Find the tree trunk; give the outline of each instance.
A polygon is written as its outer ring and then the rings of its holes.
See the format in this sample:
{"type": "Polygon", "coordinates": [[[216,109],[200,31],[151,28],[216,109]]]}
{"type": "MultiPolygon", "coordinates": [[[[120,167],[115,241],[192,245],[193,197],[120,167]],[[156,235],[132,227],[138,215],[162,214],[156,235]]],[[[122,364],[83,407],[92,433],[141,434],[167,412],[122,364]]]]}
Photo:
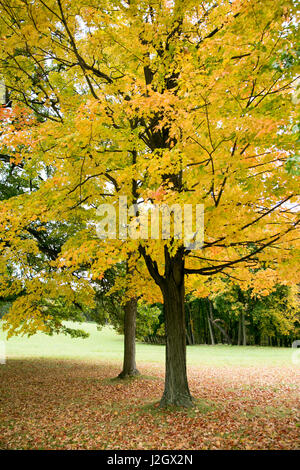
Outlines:
{"type": "Polygon", "coordinates": [[[228,334],[223,327],[221,327],[218,323],[218,321],[221,319],[216,319],[212,322],[215,327],[219,329],[219,330],[222,334],[225,341],[227,341],[228,344],[232,344],[232,342],[228,334]]]}
{"type": "Polygon", "coordinates": [[[186,366],[186,333],[184,303],[184,260],[182,255],[175,255],[175,257],[170,257],[167,253],[166,260],[166,275],[162,287],[161,286],[164,302],[166,337],[166,360],[165,389],[160,404],[162,407],[170,405],[189,407],[193,406],[193,400],[190,393],[188,385],[186,366]]]}
{"type": "Polygon", "coordinates": [[[139,372],[136,367],[135,352],[135,343],[136,323],[137,303],[137,299],[133,298],[126,302],[124,309],[125,313],[124,318],[124,352],[123,369],[118,378],[124,378],[132,376],[139,375],[139,372]]]}
{"type": "Polygon", "coordinates": [[[238,327],[238,344],[240,347],[241,343],[242,327],[241,316],[241,312],[239,316],[238,327]]]}
{"type": "Polygon", "coordinates": [[[194,345],[195,343],[193,331],[192,320],[192,318],[189,304],[187,302],[186,306],[187,316],[187,329],[186,327],[187,332],[187,336],[188,344],[190,345],[194,345]]]}
{"type": "Polygon", "coordinates": [[[209,315],[207,314],[209,330],[210,334],[211,342],[212,345],[215,345],[214,335],[212,326],[213,322],[213,318],[212,303],[210,299],[208,299],[209,305],[209,315]]]}
{"type": "Polygon", "coordinates": [[[245,315],[243,311],[242,316],[242,324],[243,340],[243,345],[245,346],[247,345],[246,334],[245,319],[245,315]]]}

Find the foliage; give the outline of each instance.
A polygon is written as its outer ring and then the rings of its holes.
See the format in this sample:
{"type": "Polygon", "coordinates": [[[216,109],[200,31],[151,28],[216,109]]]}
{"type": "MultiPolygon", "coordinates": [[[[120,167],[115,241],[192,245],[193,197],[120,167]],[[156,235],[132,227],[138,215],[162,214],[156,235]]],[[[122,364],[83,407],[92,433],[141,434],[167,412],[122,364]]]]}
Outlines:
{"type": "MultiPolygon", "coordinates": [[[[251,291],[242,291],[240,287],[231,283],[227,283],[227,287],[212,298],[212,310],[213,318],[222,325],[229,337],[232,344],[238,344],[239,338],[239,327],[241,320],[241,315],[245,314],[245,323],[247,344],[289,346],[299,335],[299,309],[298,286],[289,287],[284,285],[277,285],[272,292],[265,296],[251,295],[251,291]]],[[[211,336],[209,330],[210,307],[208,298],[195,298],[189,294],[185,302],[187,344],[211,344],[211,336]]],[[[227,343],[227,337],[213,324],[213,334],[216,343],[227,343]]],[[[158,325],[156,318],[153,324],[156,330],[151,333],[157,336],[157,341],[162,341],[158,327],[164,325],[164,318],[161,314],[158,325]]],[[[243,342],[240,337],[240,345],[243,342]]],[[[145,341],[149,339],[144,336],[145,341]]],[[[151,338],[154,343],[155,338],[151,338]]]]}
{"type": "Polygon", "coordinates": [[[288,336],[291,332],[296,340],[299,332],[299,313],[298,286],[289,289],[285,286],[277,286],[277,289],[265,298],[259,298],[253,306],[252,310],[253,322],[260,326],[259,327],[261,333],[272,337],[288,336]]]}
{"type": "MultiPolygon", "coordinates": [[[[65,241],[78,230],[81,225],[74,220],[70,220],[66,223],[59,221],[42,221],[33,217],[20,231],[18,242],[6,235],[2,241],[3,250],[1,262],[1,280],[0,284],[1,294],[0,300],[5,308],[1,314],[5,314],[11,318],[11,323],[8,327],[10,334],[18,332],[33,334],[38,328],[50,335],[59,330],[72,336],[86,336],[86,332],[65,327],[62,322],[67,319],[80,320],[84,319],[82,306],[74,300],[66,299],[61,291],[55,289],[52,281],[52,295],[51,292],[51,284],[46,284],[47,275],[55,272],[53,262],[58,256],[65,241]],[[25,249],[23,257],[20,256],[16,249],[20,242],[25,249]],[[16,314],[19,308],[21,315],[16,314]]],[[[0,169],[0,199],[5,203],[21,195],[28,194],[39,188],[43,180],[41,176],[33,178],[29,168],[25,169],[23,163],[16,165],[10,161],[10,156],[4,153],[0,155],[1,164],[0,169]]],[[[19,109],[9,110],[5,111],[3,122],[4,129],[12,124],[16,129],[15,133],[26,124],[26,119],[20,122],[19,109]]],[[[3,145],[3,152],[10,152],[15,144],[10,143],[10,147],[3,145]]],[[[12,129],[9,136],[13,138],[14,133],[12,129]]],[[[3,130],[4,143],[7,137],[3,130]]],[[[48,177],[52,172],[47,168],[48,177]]],[[[20,148],[25,147],[19,144],[20,148]]]]}
{"type": "MultiPolygon", "coordinates": [[[[242,0],[212,5],[208,2],[152,2],[107,0],[100,6],[93,3],[54,0],[24,5],[20,0],[2,1],[1,34],[1,71],[13,102],[22,102],[17,123],[9,123],[6,142],[12,152],[11,160],[16,165],[22,164],[37,179],[44,168],[51,168],[50,177],[29,194],[25,193],[2,206],[2,219],[9,228],[14,249],[18,249],[24,277],[28,269],[27,253],[36,253],[36,244],[20,238],[23,227],[34,220],[68,222],[72,219],[85,222],[96,220],[95,207],[104,200],[115,202],[120,194],[153,202],[205,204],[205,239],[201,255],[186,253],[186,273],[203,275],[189,278],[185,287],[201,296],[207,295],[206,277],[214,276],[217,291],[220,274],[234,275],[245,288],[252,286],[260,290],[261,281],[252,268],[264,263],[272,274],[270,288],[283,277],[288,282],[296,279],[297,240],[293,232],[298,223],[297,212],[288,209],[290,204],[296,204],[298,180],[294,171],[286,172],[298,137],[290,131],[289,121],[297,119],[291,95],[295,92],[297,58],[295,44],[297,32],[294,3],[290,1],[274,1],[242,0]]],[[[69,238],[56,262],[63,284],[70,281],[64,279],[66,271],[75,272],[78,267],[86,264],[90,275],[96,279],[110,266],[134,253],[131,263],[143,272],[143,264],[136,265],[140,253],[145,257],[149,271],[156,283],[160,283],[165,263],[165,241],[117,240],[104,243],[96,237],[93,223],[89,224],[69,238]]],[[[146,291],[150,302],[158,301],[161,294],[156,286],[146,291]]],[[[137,278],[135,289],[141,291],[150,280],[147,274],[137,278]]],[[[181,243],[171,239],[166,245],[172,257],[181,243]]],[[[13,258],[10,248],[5,247],[4,259],[13,258]]],[[[37,315],[31,326],[40,325],[41,318],[37,315]]],[[[7,321],[17,322],[17,304],[14,315],[7,321]]]]}
{"type": "Polygon", "coordinates": [[[214,302],[217,312],[217,316],[221,316],[229,324],[233,321],[234,327],[231,326],[231,334],[237,339],[238,320],[243,312],[246,317],[248,342],[251,344],[260,344],[265,342],[267,338],[277,338],[279,345],[281,340],[289,338],[290,343],[296,338],[299,331],[299,309],[298,290],[297,286],[290,287],[283,285],[277,285],[273,291],[267,295],[263,296],[255,295],[250,291],[242,291],[238,286],[230,284],[227,291],[218,295],[214,298],[214,302]]]}
{"type": "Polygon", "coordinates": [[[140,339],[157,334],[159,335],[164,334],[163,329],[160,324],[160,318],[162,313],[160,306],[152,305],[150,306],[144,303],[138,305],[138,311],[136,325],[136,338],[140,339]]]}

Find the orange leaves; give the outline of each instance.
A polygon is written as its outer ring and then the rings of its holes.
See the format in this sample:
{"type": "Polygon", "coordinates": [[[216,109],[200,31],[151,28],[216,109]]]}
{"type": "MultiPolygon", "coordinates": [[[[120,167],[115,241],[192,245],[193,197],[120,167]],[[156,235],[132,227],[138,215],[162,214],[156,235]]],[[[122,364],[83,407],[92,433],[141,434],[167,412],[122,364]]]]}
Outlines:
{"type": "Polygon", "coordinates": [[[99,362],[84,363],[79,361],[24,360],[20,361],[11,358],[0,369],[1,410],[0,415],[0,449],[7,449],[163,449],[192,449],[197,450],[210,449],[255,450],[296,449],[298,440],[297,416],[298,400],[296,389],[298,380],[296,370],[288,365],[276,368],[264,365],[248,367],[237,366],[215,367],[207,366],[189,367],[189,381],[191,390],[197,401],[196,408],[190,411],[162,410],[156,404],[162,391],[164,370],[160,365],[148,365],[141,366],[144,377],[123,383],[110,380],[119,373],[119,367],[115,364],[99,362]]]}
{"type": "Polygon", "coordinates": [[[264,135],[268,135],[279,129],[280,125],[284,125],[284,122],[263,119],[261,120],[257,119],[255,122],[257,127],[258,133],[257,131],[256,137],[259,138],[263,137],[264,135]]]}
{"type": "Polygon", "coordinates": [[[21,163],[25,156],[27,156],[32,150],[35,145],[34,132],[34,128],[36,125],[36,119],[31,111],[24,106],[16,105],[13,109],[0,107],[0,126],[1,144],[4,151],[10,155],[10,163],[13,163],[17,165],[21,163]]]}
{"type": "Polygon", "coordinates": [[[163,201],[166,194],[166,190],[164,188],[160,187],[156,190],[150,191],[148,191],[148,197],[151,201],[152,199],[154,203],[159,203],[163,201]]]}

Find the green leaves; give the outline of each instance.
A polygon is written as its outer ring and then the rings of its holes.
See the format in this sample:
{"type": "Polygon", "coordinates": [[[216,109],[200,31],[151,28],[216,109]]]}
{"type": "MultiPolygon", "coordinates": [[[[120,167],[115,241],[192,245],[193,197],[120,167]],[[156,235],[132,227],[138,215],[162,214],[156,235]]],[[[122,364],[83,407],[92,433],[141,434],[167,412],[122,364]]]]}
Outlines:
{"type": "Polygon", "coordinates": [[[289,174],[294,175],[300,176],[300,155],[295,155],[288,158],[286,164],[286,169],[289,174]]]}

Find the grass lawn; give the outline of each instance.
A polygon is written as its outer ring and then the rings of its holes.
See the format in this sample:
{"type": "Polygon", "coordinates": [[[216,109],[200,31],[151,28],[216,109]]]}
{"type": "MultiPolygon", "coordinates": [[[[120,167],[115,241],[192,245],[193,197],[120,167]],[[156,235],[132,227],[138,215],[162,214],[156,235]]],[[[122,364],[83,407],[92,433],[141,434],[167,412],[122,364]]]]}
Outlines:
{"type": "MultiPolygon", "coordinates": [[[[124,381],[114,380],[121,367],[124,339],[108,327],[98,331],[94,324],[87,323],[80,326],[91,334],[88,339],[72,339],[62,335],[48,336],[41,334],[28,338],[12,338],[5,342],[7,357],[6,365],[0,365],[0,449],[295,449],[299,447],[299,366],[291,364],[291,348],[275,348],[223,346],[188,346],[188,367],[190,388],[196,400],[196,406],[193,410],[159,409],[157,405],[163,390],[164,368],[164,346],[137,344],[137,362],[142,375],[136,379],[124,381]]],[[[4,340],[6,336],[1,331],[0,340],[4,340]]]]}
{"type": "MultiPolygon", "coordinates": [[[[77,338],[73,339],[64,335],[55,335],[51,337],[42,333],[29,337],[14,337],[5,342],[8,358],[30,358],[34,357],[47,358],[56,358],[111,361],[120,363],[123,353],[123,336],[116,334],[112,328],[105,327],[99,331],[94,323],[85,323],[76,325],[91,335],[85,339],[77,338]]],[[[242,347],[223,345],[196,345],[187,347],[187,357],[189,365],[240,366],[276,365],[280,366],[291,365],[291,348],[259,347],[242,347]]],[[[164,363],[165,353],[165,346],[144,344],[137,342],[137,362],[145,362],[164,363]]],[[[0,330],[0,340],[4,340],[6,335],[0,330]]],[[[68,326],[74,327],[74,323],[69,323],[68,326]]]]}

